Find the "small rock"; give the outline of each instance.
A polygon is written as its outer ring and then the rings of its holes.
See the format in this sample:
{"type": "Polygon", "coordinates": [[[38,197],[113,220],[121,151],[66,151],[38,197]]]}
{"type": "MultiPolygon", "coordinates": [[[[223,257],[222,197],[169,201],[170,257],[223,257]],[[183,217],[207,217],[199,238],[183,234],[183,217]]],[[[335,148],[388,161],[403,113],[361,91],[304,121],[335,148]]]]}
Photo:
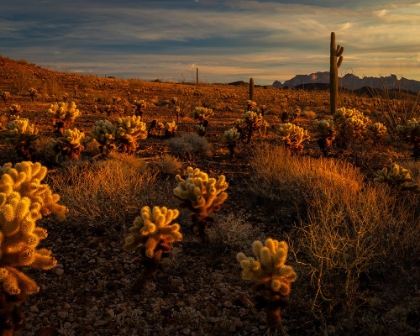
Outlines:
{"type": "Polygon", "coordinates": [[[36,305],[34,305],[30,307],[30,311],[33,312],[39,312],[39,311],[36,305]]]}
{"type": "Polygon", "coordinates": [[[62,268],[58,268],[54,270],[55,274],[59,275],[60,276],[64,274],[64,270],[62,268]]]}

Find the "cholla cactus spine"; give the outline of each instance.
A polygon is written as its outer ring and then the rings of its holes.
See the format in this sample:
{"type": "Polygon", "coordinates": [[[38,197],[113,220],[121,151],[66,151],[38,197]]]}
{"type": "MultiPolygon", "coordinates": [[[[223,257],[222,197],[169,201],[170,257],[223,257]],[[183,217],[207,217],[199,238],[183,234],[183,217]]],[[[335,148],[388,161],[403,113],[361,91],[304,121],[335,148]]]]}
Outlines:
{"type": "Polygon", "coordinates": [[[155,276],[162,257],[167,255],[171,252],[172,244],[176,241],[181,241],[183,237],[180,231],[180,225],[176,223],[171,225],[172,221],[178,217],[179,213],[177,209],[172,210],[165,207],[159,207],[155,206],[152,210],[147,205],[141,209],[141,216],[136,217],[134,221],[133,226],[130,230],[131,235],[126,238],[126,242],[123,248],[128,252],[133,251],[139,247],[141,248],[142,259],[145,267],[144,271],[136,281],[133,287],[133,291],[140,292],[149,280],[155,276]]]}
{"type": "Polygon", "coordinates": [[[254,241],[252,247],[255,257],[247,257],[243,252],[237,253],[237,259],[243,269],[242,274],[242,279],[255,281],[254,290],[258,293],[256,297],[257,304],[257,308],[265,308],[267,321],[270,332],[283,332],[282,328],[280,308],[284,305],[291,290],[291,284],[298,278],[292,266],[285,265],[288,251],[288,246],[286,242],[268,238],[265,242],[265,246],[261,241],[254,241]]]}
{"type": "Polygon", "coordinates": [[[220,210],[222,203],[227,199],[228,195],[225,191],[228,187],[228,184],[224,175],[220,175],[217,180],[214,178],[209,178],[207,173],[201,171],[197,168],[187,167],[187,177],[184,181],[180,175],[175,176],[179,185],[173,190],[175,196],[181,201],[181,206],[189,209],[193,215],[193,228],[199,231],[200,238],[204,245],[207,241],[207,236],[205,231],[207,223],[214,220],[210,216],[212,212],[220,210]]]}

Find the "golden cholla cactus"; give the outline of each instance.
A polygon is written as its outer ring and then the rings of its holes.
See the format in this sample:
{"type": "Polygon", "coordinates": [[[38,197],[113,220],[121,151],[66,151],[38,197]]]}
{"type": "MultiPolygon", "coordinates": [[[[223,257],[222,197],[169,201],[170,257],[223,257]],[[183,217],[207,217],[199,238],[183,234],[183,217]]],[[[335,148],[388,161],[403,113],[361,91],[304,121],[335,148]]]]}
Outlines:
{"type": "Polygon", "coordinates": [[[326,156],[327,156],[330,148],[335,138],[337,133],[335,127],[334,121],[332,120],[315,120],[313,123],[313,127],[315,130],[319,138],[317,142],[325,157],[326,156]]]}
{"type": "Polygon", "coordinates": [[[237,142],[240,140],[241,134],[236,127],[234,127],[224,132],[223,138],[223,142],[226,143],[230,153],[230,157],[233,158],[235,153],[234,153],[237,142]]]}
{"type": "Polygon", "coordinates": [[[69,103],[63,102],[58,102],[60,103],[55,103],[51,105],[49,110],[47,112],[57,120],[68,123],[73,123],[77,117],[78,117],[82,114],[80,112],[77,108],[75,103],[73,102],[69,103]]]}
{"type": "Polygon", "coordinates": [[[411,175],[409,170],[395,163],[393,163],[391,168],[384,168],[376,173],[376,177],[374,180],[375,183],[385,182],[393,186],[395,186],[403,190],[410,190],[420,194],[420,185],[412,179],[411,175]]]}
{"type": "Polygon", "coordinates": [[[33,124],[26,118],[21,118],[17,117],[11,122],[6,124],[7,132],[3,136],[10,140],[8,142],[14,143],[37,138],[39,131],[37,127],[33,124]]]}
{"type": "Polygon", "coordinates": [[[246,110],[249,111],[250,111],[257,107],[257,103],[254,101],[250,100],[246,100],[245,104],[246,106],[246,110]]]}
{"type": "Polygon", "coordinates": [[[11,94],[10,96],[10,92],[6,91],[2,91],[0,95],[5,103],[6,103],[9,98],[10,100],[11,94]]]}
{"type": "Polygon", "coordinates": [[[147,106],[147,104],[145,100],[134,100],[132,104],[135,106],[135,115],[138,116],[142,117],[143,113],[147,106]]]}
{"type": "Polygon", "coordinates": [[[0,282],[4,291],[11,295],[24,294],[33,294],[38,292],[39,288],[35,281],[19,270],[15,267],[30,267],[38,269],[47,270],[53,268],[57,262],[51,255],[51,251],[44,248],[36,250],[36,248],[41,240],[46,238],[47,234],[46,230],[36,226],[36,221],[41,218],[42,204],[38,202],[33,202],[29,197],[22,197],[20,193],[14,191],[0,192],[0,238],[1,242],[0,249],[0,282]]]}
{"type": "Polygon", "coordinates": [[[336,128],[338,139],[342,147],[346,147],[350,141],[354,141],[361,140],[366,132],[366,130],[371,121],[368,117],[364,116],[363,112],[359,111],[356,109],[347,109],[344,107],[337,109],[334,115],[335,128],[336,128]]]}
{"type": "Polygon", "coordinates": [[[236,143],[240,138],[241,135],[236,127],[234,127],[224,132],[223,138],[223,142],[227,143],[228,144],[236,143]]]}
{"type": "Polygon", "coordinates": [[[110,121],[104,120],[98,120],[95,124],[91,132],[89,137],[89,141],[95,140],[99,144],[100,150],[102,154],[106,155],[112,150],[116,148],[115,142],[116,138],[116,133],[117,129],[110,121]]]}
{"type": "Polygon", "coordinates": [[[137,292],[141,292],[149,280],[155,277],[159,266],[161,262],[161,258],[168,255],[172,248],[172,244],[176,241],[181,241],[183,237],[180,231],[180,224],[170,224],[174,219],[178,217],[179,213],[177,209],[172,210],[165,207],[159,207],[155,206],[152,211],[147,205],[141,209],[141,215],[134,220],[134,225],[130,230],[131,235],[126,238],[126,242],[123,248],[128,252],[133,251],[139,247],[141,248],[142,260],[144,268],[143,273],[138,277],[133,286],[133,291],[137,292]]]}
{"type": "Polygon", "coordinates": [[[279,308],[284,307],[291,290],[291,284],[298,278],[292,266],[285,265],[288,251],[288,246],[286,242],[268,238],[265,242],[265,246],[261,241],[255,241],[252,245],[253,252],[255,257],[247,257],[243,252],[237,253],[237,259],[243,269],[242,274],[242,278],[246,280],[253,280],[255,283],[254,290],[256,294],[257,309],[265,308],[267,322],[270,332],[282,332],[281,313],[279,308]]]}
{"type": "Polygon", "coordinates": [[[368,135],[369,135],[376,140],[383,138],[387,131],[387,129],[386,127],[383,123],[379,122],[369,124],[367,129],[368,135]]]}
{"type": "Polygon", "coordinates": [[[152,211],[147,205],[141,209],[141,215],[134,220],[134,226],[130,230],[131,235],[126,238],[126,243],[124,246],[124,250],[128,252],[132,251],[140,247],[144,246],[144,253],[146,257],[152,258],[158,248],[165,252],[169,252],[173,242],[182,240],[182,235],[180,232],[180,224],[171,224],[172,221],[178,217],[179,213],[177,209],[172,210],[165,207],[159,207],[155,206],[152,211]]]}
{"type": "Polygon", "coordinates": [[[291,152],[297,154],[301,154],[304,148],[302,143],[310,138],[308,131],[292,123],[282,123],[277,125],[277,127],[275,130],[278,135],[280,135],[286,146],[291,152]]]}
{"type": "Polygon", "coordinates": [[[55,140],[53,139],[50,144],[47,145],[46,152],[46,156],[53,162],[58,163],[58,156],[61,155],[75,159],[79,159],[80,155],[84,148],[82,141],[85,137],[85,133],[81,131],[76,128],[65,130],[63,137],[60,137],[55,140]]]}
{"type": "Polygon", "coordinates": [[[9,107],[9,111],[11,115],[13,115],[17,116],[21,114],[22,113],[22,109],[20,105],[18,104],[13,104],[9,107]]]}
{"type": "Polygon", "coordinates": [[[173,191],[175,196],[181,200],[181,206],[189,209],[193,215],[193,229],[198,229],[202,243],[207,243],[207,237],[205,230],[207,223],[213,221],[213,220],[210,216],[212,212],[220,210],[222,203],[227,199],[228,195],[225,191],[228,187],[228,184],[224,175],[220,175],[218,179],[213,178],[209,178],[207,173],[201,171],[197,168],[187,167],[187,177],[184,181],[179,174],[176,178],[178,185],[173,191]]]}
{"type": "Polygon", "coordinates": [[[412,157],[416,160],[420,157],[420,120],[414,118],[408,121],[407,121],[405,125],[397,125],[396,129],[398,137],[402,140],[412,144],[414,146],[413,151],[412,157]]]}
{"type": "Polygon", "coordinates": [[[334,127],[334,120],[327,120],[323,119],[325,120],[314,120],[312,125],[317,135],[318,136],[322,138],[334,138],[336,134],[336,131],[334,127]]]}
{"type": "Polygon", "coordinates": [[[205,120],[208,120],[209,117],[214,115],[214,113],[212,109],[203,107],[195,107],[195,109],[190,115],[192,118],[197,119],[199,119],[201,123],[202,122],[205,120]]]}
{"type": "Polygon", "coordinates": [[[41,182],[46,176],[47,172],[47,168],[38,162],[34,163],[26,161],[14,165],[7,163],[0,167],[0,192],[8,195],[14,192],[18,192],[22,197],[26,197],[30,199],[31,203],[37,203],[41,205],[40,212],[44,217],[52,213],[56,214],[59,219],[64,219],[68,210],[65,206],[58,204],[60,197],[58,194],[53,194],[53,193],[48,184],[41,184],[41,182]]]}
{"type": "Polygon", "coordinates": [[[165,135],[166,137],[175,136],[175,133],[177,129],[177,124],[175,120],[171,121],[173,122],[167,122],[165,125],[165,135]]]}
{"type": "Polygon", "coordinates": [[[116,125],[116,130],[115,135],[116,141],[122,151],[130,154],[134,153],[138,145],[137,141],[141,139],[147,138],[148,133],[146,123],[142,122],[140,116],[129,116],[122,118],[118,118],[116,125]]]}
{"type": "Polygon", "coordinates": [[[262,125],[263,121],[263,117],[261,113],[256,112],[249,110],[251,111],[246,111],[241,117],[240,119],[236,120],[235,125],[234,125],[238,130],[241,134],[242,138],[245,138],[246,143],[250,143],[252,136],[256,130],[259,130],[262,125]]]}

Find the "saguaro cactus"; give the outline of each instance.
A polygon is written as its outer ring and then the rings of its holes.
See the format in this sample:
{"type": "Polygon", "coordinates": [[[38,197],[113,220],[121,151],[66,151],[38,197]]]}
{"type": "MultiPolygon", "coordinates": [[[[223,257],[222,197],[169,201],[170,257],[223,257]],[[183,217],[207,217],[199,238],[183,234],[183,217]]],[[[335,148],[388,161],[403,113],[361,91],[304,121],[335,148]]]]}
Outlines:
{"type": "Polygon", "coordinates": [[[331,31],[330,55],[330,109],[332,115],[337,108],[338,92],[338,69],[341,65],[343,60],[343,55],[344,47],[339,45],[336,46],[335,37],[335,33],[331,31]]]}
{"type": "Polygon", "coordinates": [[[250,78],[249,85],[249,100],[254,101],[254,79],[252,78],[250,78]]]}

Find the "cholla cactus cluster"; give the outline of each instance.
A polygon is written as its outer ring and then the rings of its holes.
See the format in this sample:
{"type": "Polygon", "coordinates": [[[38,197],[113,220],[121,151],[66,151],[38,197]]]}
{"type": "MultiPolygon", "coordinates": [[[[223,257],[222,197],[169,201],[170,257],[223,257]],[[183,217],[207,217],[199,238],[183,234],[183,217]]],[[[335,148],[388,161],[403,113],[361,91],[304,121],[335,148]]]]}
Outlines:
{"type": "Polygon", "coordinates": [[[197,124],[199,125],[195,125],[195,129],[198,135],[202,137],[204,136],[206,131],[206,127],[201,124],[197,124]]]}
{"type": "Polygon", "coordinates": [[[18,163],[14,166],[10,163],[4,164],[0,169],[1,186],[0,191],[9,194],[13,192],[18,192],[23,197],[28,197],[32,203],[38,203],[41,205],[40,212],[42,216],[46,216],[55,213],[60,220],[64,219],[67,211],[68,211],[66,207],[58,204],[60,198],[58,194],[53,194],[48,184],[41,184],[41,181],[47,176],[47,168],[38,162],[34,163],[25,160],[24,162],[18,163]]]}
{"type": "Polygon", "coordinates": [[[165,136],[167,137],[171,137],[175,136],[175,133],[177,129],[177,124],[175,120],[171,121],[173,122],[167,122],[165,125],[165,136]]]}
{"type": "Polygon", "coordinates": [[[212,109],[203,107],[195,107],[195,109],[190,115],[192,118],[197,119],[202,123],[206,120],[208,121],[208,118],[214,115],[214,113],[212,109]]]}
{"type": "Polygon", "coordinates": [[[135,116],[140,116],[141,118],[147,106],[147,104],[145,100],[135,100],[131,103],[135,106],[135,116]]]}
{"type": "Polygon", "coordinates": [[[46,157],[52,162],[58,163],[58,159],[60,155],[74,159],[79,159],[84,147],[82,144],[82,141],[85,137],[85,133],[81,131],[76,128],[72,129],[67,129],[64,133],[63,137],[59,137],[59,138],[55,140],[53,139],[47,146],[46,151],[46,157]]]}
{"type": "Polygon", "coordinates": [[[241,137],[246,139],[246,143],[250,143],[253,133],[257,130],[259,130],[263,123],[263,118],[262,114],[257,112],[251,111],[246,111],[241,117],[241,118],[237,120],[236,119],[235,126],[241,134],[241,137]]]}
{"type": "Polygon", "coordinates": [[[302,143],[310,138],[308,131],[294,124],[290,123],[282,123],[278,124],[275,130],[278,135],[280,135],[286,146],[291,152],[297,154],[301,154],[304,148],[302,143]]]}
{"type": "Polygon", "coordinates": [[[107,155],[112,150],[116,149],[115,141],[116,137],[116,128],[110,121],[104,120],[98,120],[95,124],[90,134],[89,140],[95,140],[99,144],[100,150],[103,155],[107,155]]]}
{"type": "Polygon", "coordinates": [[[33,141],[38,137],[38,128],[34,124],[30,123],[29,119],[16,117],[13,121],[6,124],[6,131],[1,133],[1,137],[5,138],[6,142],[10,144],[15,146],[15,149],[18,155],[24,159],[31,160],[34,151],[31,146],[33,141]]]}
{"type": "Polygon", "coordinates": [[[133,251],[139,247],[141,248],[142,261],[144,268],[143,272],[134,283],[133,287],[133,291],[140,292],[151,278],[155,277],[162,258],[168,255],[172,248],[172,244],[176,241],[181,241],[183,237],[180,231],[180,225],[176,223],[171,225],[172,221],[178,217],[179,213],[177,209],[172,210],[165,207],[159,207],[155,206],[152,211],[147,205],[141,209],[141,215],[134,220],[134,224],[130,231],[131,235],[126,238],[126,242],[123,248],[128,252],[133,251]]]}
{"type": "Polygon", "coordinates": [[[243,252],[237,253],[237,259],[243,269],[242,274],[242,278],[246,280],[251,280],[255,282],[254,290],[258,293],[256,296],[257,308],[266,308],[267,323],[271,331],[282,331],[280,308],[284,306],[287,297],[291,291],[291,284],[298,278],[292,266],[285,265],[288,251],[288,246],[286,242],[268,238],[265,242],[265,246],[261,241],[254,241],[252,248],[255,257],[247,257],[243,252]]]}
{"type": "Polygon", "coordinates": [[[313,127],[316,133],[319,138],[317,141],[319,146],[323,152],[324,156],[327,156],[330,149],[335,138],[337,133],[335,127],[334,121],[332,120],[315,120],[313,123],[313,127]]]}
{"type": "Polygon", "coordinates": [[[5,104],[11,97],[11,96],[9,92],[7,91],[2,91],[0,95],[4,102],[5,104]]]}
{"type": "Polygon", "coordinates": [[[356,109],[347,109],[343,107],[336,110],[334,117],[335,126],[340,143],[343,147],[347,146],[349,142],[358,140],[363,139],[366,132],[368,126],[371,122],[369,118],[367,117],[361,112],[356,109]]]}
{"type": "Polygon", "coordinates": [[[395,163],[394,163],[391,168],[384,168],[376,173],[376,177],[374,180],[375,183],[385,182],[392,186],[395,186],[401,190],[410,190],[416,193],[420,193],[420,185],[415,181],[412,178],[409,170],[395,163]]]}
{"type": "Polygon", "coordinates": [[[241,135],[236,127],[234,127],[224,132],[223,137],[223,141],[227,146],[229,150],[231,158],[235,157],[234,156],[234,151],[238,141],[240,140],[241,135]]]}
{"type": "Polygon", "coordinates": [[[220,210],[222,203],[227,199],[228,195],[225,191],[228,187],[228,184],[224,175],[220,175],[217,180],[214,178],[209,178],[207,173],[201,171],[197,168],[187,167],[187,177],[185,180],[178,174],[176,178],[178,185],[173,191],[175,196],[181,201],[181,206],[189,209],[193,215],[193,229],[198,230],[201,239],[203,243],[207,242],[207,237],[205,230],[207,223],[213,221],[213,220],[210,216],[212,212],[220,210]]]}
{"type": "Polygon", "coordinates": [[[79,117],[81,114],[76,105],[74,102],[68,103],[64,102],[60,102],[58,103],[53,103],[48,111],[48,113],[58,121],[66,122],[69,123],[73,123],[77,117],[79,117]]]}
{"type": "Polygon", "coordinates": [[[140,116],[128,116],[123,118],[118,118],[116,125],[115,138],[118,145],[121,151],[126,153],[133,154],[138,146],[138,140],[147,138],[147,128],[146,123],[142,122],[140,116]]]}
{"type": "Polygon", "coordinates": [[[28,91],[32,101],[34,101],[37,96],[38,96],[38,93],[37,89],[33,88],[30,88],[28,91]]]}
{"type": "Polygon", "coordinates": [[[152,211],[147,205],[141,209],[141,216],[135,218],[133,227],[129,230],[131,234],[130,236],[126,238],[126,243],[124,246],[124,250],[128,252],[132,251],[140,247],[144,247],[144,255],[147,257],[152,258],[158,249],[160,249],[164,252],[170,252],[173,242],[182,240],[182,235],[180,232],[180,224],[171,224],[172,221],[178,217],[179,213],[178,209],[171,210],[164,207],[159,207],[155,206],[152,211]]]}
{"type": "Polygon", "coordinates": [[[0,314],[2,335],[13,335],[13,330],[18,330],[23,320],[23,315],[18,311],[18,306],[24,299],[26,295],[37,293],[39,289],[38,284],[20,269],[21,267],[48,270],[54,267],[57,262],[51,251],[45,248],[38,249],[39,242],[47,237],[47,230],[36,226],[36,221],[53,212],[57,214],[59,218],[63,218],[67,208],[58,204],[59,196],[51,192],[48,185],[40,184],[41,180],[45,177],[47,169],[39,163],[24,162],[16,164],[13,168],[11,162],[0,167],[0,286],[0,314]]]}
{"type": "Polygon", "coordinates": [[[374,123],[370,124],[369,123],[367,130],[368,135],[375,140],[379,140],[385,136],[387,132],[387,128],[386,127],[383,123],[379,122],[374,123]]]}
{"type": "Polygon", "coordinates": [[[412,155],[417,161],[420,157],[420,121],[415,118],[407,121],[405,125],[397,125],[396,129],[398,137],[402,140],[413,145],[413,153],[412,155]]]}
{"type": "Polygon", "coordinates": [[[17,116],[18,116],[22,113],[22,109],[20,105],[18,104],[13,104],[9,107],[9,111],[10,115],[17,116]]]}

